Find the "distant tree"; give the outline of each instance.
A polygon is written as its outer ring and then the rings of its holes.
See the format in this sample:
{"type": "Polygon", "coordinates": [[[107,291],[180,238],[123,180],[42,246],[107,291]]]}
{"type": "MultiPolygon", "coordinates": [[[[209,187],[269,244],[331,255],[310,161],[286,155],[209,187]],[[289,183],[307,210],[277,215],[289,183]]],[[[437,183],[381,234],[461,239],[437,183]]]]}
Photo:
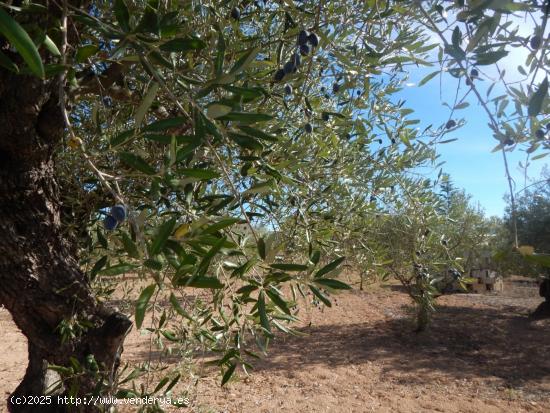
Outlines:
{"type": "Polygon", "coordinates": [[[550,251],[550,233],[548,229],[550,224],[550,190],[548,185],[550,174],[547,167],[544,167],[540,177],[516,194],[516,220],[513,219],[510,197],[506,197],[508,203],[498,236],[494,241],[495,259],[500,270],[506,274],[517,274],[529,276],[536,276],[547,271],[544,267],[550,267],[550,259],[548,255],[550,251]],[[518,248],[515,247],[515,227],[517,231],[518,248]]]}
{"type": "Polygon", "coordinates": [[[440,186],[441,190],[439,194],[442,200],[442,207],[441,211],[443,218],[439,231],[445,234],[447,238],[447,250],[451,256],[460,257],[463,274],[468,274],[470,269],[478,263],[481,256],[489,253],[493,233],[492,226],[481,208],[472,203],[472,197],[463,190],[457,189],[449,175],[443,173],[440,186]]]}
{"type": "Polygon", "coordinates": [[[450,213],[453,202],[458,190],[453,183],[451,178],[449,174],[443,173],[441,177],[439,186],[440,188],[439,196],[444,200],[442,212],[447,215],[450,213]]]}
{"type": "MultiPolygon", "coordinates": [[[[540,178],[517,197],[517,225],[519,244],[533,246],[538,253],[550,253],[550,170],[545,167],[542,172],[540,178]]],[[[505,217],[506,223],[511,232],[511,216],[510,207],[508,206],[505,217]]]]}

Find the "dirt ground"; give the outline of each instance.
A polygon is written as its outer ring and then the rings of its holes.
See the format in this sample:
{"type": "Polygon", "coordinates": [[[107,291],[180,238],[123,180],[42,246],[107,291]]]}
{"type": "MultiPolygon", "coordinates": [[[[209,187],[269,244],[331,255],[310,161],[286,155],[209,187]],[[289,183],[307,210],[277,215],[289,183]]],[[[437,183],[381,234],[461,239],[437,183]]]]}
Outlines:
{"type": "MultiPolygon", "coordinates": [[[[447,295],[438,299],[439,306],[429,333],[415,334],[411,323],[409,299],[397,285],[376,286],[364,291],[345,292],[337,296],[334,307],[302,314],[302,337],[277,337],[267,358],[255,363],[254,373],[248,378],[242,372],[224,388],[219,387],[220,378],[215,370],[205,370],[204,377],[190,391],[191,407],[177,411],[210,412],[505,412],[550,412],[550,320],[529,322],[526,315],[540,303],[536,283],[518,277],[505,283],[504,293],[447,295]]],[[[5,310],[0,310],[0,349],[0,391],[6,396],[14,389],[24,373],[26,361],[26,345],[24,337],[18,333],[5,310]]],[[[143,337],[134,331],[128,338],[124,355],[126,361],[143,362],[145,353],[143,337]]],[[[3,399],[0,403],[0,411],[7,410],[3,399]]]]}

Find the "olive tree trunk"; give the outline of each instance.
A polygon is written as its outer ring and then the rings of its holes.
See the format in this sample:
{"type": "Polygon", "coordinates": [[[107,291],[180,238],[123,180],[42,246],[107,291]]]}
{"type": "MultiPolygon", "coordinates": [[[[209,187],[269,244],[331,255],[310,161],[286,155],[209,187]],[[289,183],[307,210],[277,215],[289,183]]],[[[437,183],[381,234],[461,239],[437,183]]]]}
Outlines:
{"type": "MultiPolygon", "coordinates": [[[[130,320],[125,316],[102,307],[95,299],[86,276],[79,267],[75,253],[76,249],[64,235],[60,217],[60,197],[54,169],[54,154],[62,139],[64,127],[58,96],[59,82],[57,77],[44,80],[29,76],[15,74],[0,68],[0,302],[11,314],[15,323],[28,340],[28,366],[23,380],[8,400],[9,412],[33,412],[98,411],[96,406],[77,407],[57,403],[57,396],[50,398],[50,405],[31,404],[23,397],[45,395],[46,388],[57,375],[46,368],[51,364],[65,366],[70,365],[70,357],[74,357],[83,367],[93,356],[100,369],[94,374],[81,374],[73,383],[72,392],[82,396],[97,391],[98,375],[107,386],[101,389],[106,392],[116,370],[124,338],[131,326],[130,320]],[[68,340],[62,340],[59,328],[60,324],[74,321],[87,327],[68,340]]],[[[69,391],[67,381],[58,393],[68,395],[69,391]]],[[[0,47],[6,52],[6,42],[0,38],[0,47]]],[[[9,54],[17,61],[17,54],[9,54]]]]}

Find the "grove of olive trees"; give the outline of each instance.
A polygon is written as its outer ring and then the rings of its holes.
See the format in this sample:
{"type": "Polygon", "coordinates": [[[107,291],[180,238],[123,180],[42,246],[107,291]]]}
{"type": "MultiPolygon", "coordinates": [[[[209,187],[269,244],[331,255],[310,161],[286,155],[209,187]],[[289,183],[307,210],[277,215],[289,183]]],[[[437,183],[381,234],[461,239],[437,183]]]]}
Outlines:
{"type": "MultiPolygon", "coordinates": [[[[361,275],[357,288],[376,279],[392,276],[403,284],[416,308],[417,331],[427,330],[439,294],[440,275],[451,271],[458,282],[469,269],[467,259],[491,238],[494,228],[463,192],[452,188],[451,178],[442,173],[436,147],[449,141],[446,135],[463,124],[459,110],[477,104],[491,129],[509,181],[509,249],[532,243],[525,215],[528,208],[510,176],[507,153],[525,149],[534,162],[548,154],[548,2],[347,0],[212,1],[192,0],[10,1],[0,3],[0,300],[28,341],[28,368],[14,396],[66,395],[71,396],[151,394],[151,390],[128,385],[148,372],[143,368],[121,376],[118,371],[128,330],[146,328],[158,344],[171,343],[191,352],[198,350],[214,352],[223,386],[238,369],[249,370],[257,353],[264,353],[277,333],[291,333],[304,296],[330,308],[332,292],[356,287],[337,278],[344,265],[361,275]],[[397,97],[410,71],[422,66],[434,68],[419,84],[427,88],[443,77],[459,84],[447,118],[421,131],[413,109],[397,97]],[[112,294],[120,279],[129,274],[136,277],[138,289],[130,312],[116,307],[112,294]],[[517,64],[521,80],[510,81],[498,65],[513,49],[524,48],[528,59],[517,64]],[[527,38],[518,32],[526,19],[535,27],[527,38]]],[[[101,411],[106,406],[24,405],[7,402],[11,412],[101,411]]],[[[180,377],[165,375],[157,389],[174,387],[180,377]]],[[[538,249],[525,254],[532,260],[548,263],[538,249]]]]}

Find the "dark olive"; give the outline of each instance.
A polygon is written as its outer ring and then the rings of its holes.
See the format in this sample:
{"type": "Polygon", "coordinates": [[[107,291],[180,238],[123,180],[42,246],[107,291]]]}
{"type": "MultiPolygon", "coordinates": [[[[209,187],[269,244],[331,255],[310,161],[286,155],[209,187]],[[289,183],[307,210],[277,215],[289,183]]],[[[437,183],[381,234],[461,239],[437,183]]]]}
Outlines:
{"type": "Polygon", "coordinates": [[[280,69],[275,73],[274,78],[275,81],[280,81],[284,78],[285,74],[284,70],[282,69],[280,69]]]}
{"type": "Polygon", "coordinates": [[[290,61],[287,61],[283,67],[283,70],[285,74],[289,74],[294,72],[295,68],[295,66],[294,62],[290,61]]]}
{"type": "Polygon", "coordinates": [[[301,30],[298,36],[297,44],[301,46],[304,45],[308,42],[309,33],[305,30],[301,30]]]}
{"type": "Polygon", "coordinates": [[[530,47],[535,50],[540,48],[542,44],[542,40],[540,36],[533,36],[530,40],[530,47]]]}
{"type": "Polygon", "coordinates": [[[315,33],[311,33],[308,37],[308,40],[310,44],[311,44],[313,48],[316,48],[319,44],[319,38],[315,33]]]}
{"type": "Polygon", "coordinates": [[[118,222],[122,222],[126,219],[127,215],[127,211],[125,206],[121,204],[112,207],[110,213],[111,211],[110,215],[114,217],[118,222]]]}
{"type": "Polygon", "coordinates": [[[312,125],[310,123],[306,123],[304,127],[306,133],[312,133],[313,129],[312,125]]]}
{"type": "Polygon", "coordinates": [[[542,129],[538,129],[537,131],[536,129],[535,135],[537,139],[544,139],[545,135],[544,131],[542,129]]]}
{"type": "Polygon", "coordinates": [[[338,93],[340,89],[340,84],[336,83],[334,83],[332,87],[334,93],[338,93]]]}
{"type": "Polygon", "coordinates": [[[456,126],[456,122],[452,119],[448,121],[445,126],[447,128],[445,129],[450,129],[456,126]]]}
{"type": "Polygon", "coordinates": [[[477,69],[472,69],[470,74],[472,78],[478,77],[479,75],[479,73],[477,69]]]}
{"type": "Polygon", "coordinates": [[[241,13],[239,8],[238,7],[234,7],[231,11],[231,17],[235,20],[239,20],[240,18],[241,13]]]}
{"type": "Polygon", "coordinates": [[[329,113],[325,112],[323,112],[322,115],[322,119],[325,121],[329,121],[330,117],[329,113]]]}
{"type": "Polygon", "coordinates": [[[117,228],[118,222],[113,216],[109,215],[107,215],[104,219],[103,224],[104,222],[104,228],[108,230],[113,230],[117,228]]]}
{"type": "Polygon", "coordinates": [[[307,44],[304,44],[300,45],[300,54],[303,56],[308,56],[311,50],[310,46],[307,44]]]}
{"type": "Polygon", "coordinates": [[[291,85],[286,85],[284,89],[285,94],[287,95],[291,95],[293,91],[293,89],[291,85]]]}

